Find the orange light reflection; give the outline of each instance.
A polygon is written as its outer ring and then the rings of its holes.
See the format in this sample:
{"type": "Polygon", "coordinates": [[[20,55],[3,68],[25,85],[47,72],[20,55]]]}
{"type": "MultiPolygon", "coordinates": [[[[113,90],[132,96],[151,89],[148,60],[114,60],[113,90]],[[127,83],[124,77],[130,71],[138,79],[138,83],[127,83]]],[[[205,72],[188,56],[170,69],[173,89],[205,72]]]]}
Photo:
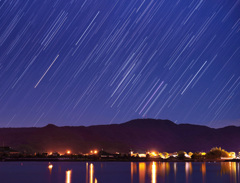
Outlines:
{"type": "Polygon", "coordinates": [[[222,162],[221,165],[221,175],[228,174],[230,175],[230,182],[232,183],[236,183],[238,182],[237,178],[238,180],[237,175],[237,166],[236,162],[222,162]]]}
{"type": "Polygon", "coordinates": [[[88,183],[88,163],[86,163],[86,183],[88,183]]]}
{"type": "Polygon", "coordinates": [[[192,163],[191,162],[187,162],[185,163],[185,167],[186,181],[188,182],[189,177],[192,173],[192,163]]]}
{"type": "Polygon", "coordinates": [[[201,167],[202,175],[203,183],[205,182],[206,172],[206,162],[202,163],[201,167]]]}
{"type": "Polygon", "coordinates": [[[94,166],[91,162],[90,167],[89,178],[90,176],[89,181],[91,183],[93,183],[94,177],[94,166]]]}
{"type": "Polygon", "coordinates": [[[157,183],[157,179],[156,174],[157,171],[156,162],[152,162],[152,183],[157,183]]]}
{"type": "Polygon", "coordinates": [[[67,170],[66,173],[66,179],[65,183],[71,183],[71,178],[72,170],[67,170]]]}
{"type": "Polygon", "coordinates": [[[145,179],[146,169],[146,163],[142,162],[140,163],[139,164],[139,182],[141,183],[145,183],[145,179]]]}
{"type": "Polygon", "coordinates": [[[132,162],[131,163],[131,183],[133,182],[134,173],[135,175],[137,172],[137,164],[132,162]]]}
{"type": "Polygon", "coordinates": [[[48,167],[50,174],[51,176],[53,165],[51,164],[49,164],[48,167]]]}

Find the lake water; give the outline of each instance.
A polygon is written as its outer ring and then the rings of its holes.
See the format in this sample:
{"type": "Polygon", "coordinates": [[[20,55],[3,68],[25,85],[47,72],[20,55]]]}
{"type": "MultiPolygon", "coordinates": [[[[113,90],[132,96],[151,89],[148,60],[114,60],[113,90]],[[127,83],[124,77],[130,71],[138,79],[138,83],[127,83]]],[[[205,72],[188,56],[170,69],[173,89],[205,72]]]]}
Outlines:
{"type": "Polygon", "coordinates": [[[139,183],[180,183],[184,182],[189,183],[236,183],[240,182],[240,163],[232,162],[217,163],[183,162],[173,163],[175,162],[96,162],[53,162],[51,167],[48,162],[0,162],[0,182],[3,183],[139,183]]]}

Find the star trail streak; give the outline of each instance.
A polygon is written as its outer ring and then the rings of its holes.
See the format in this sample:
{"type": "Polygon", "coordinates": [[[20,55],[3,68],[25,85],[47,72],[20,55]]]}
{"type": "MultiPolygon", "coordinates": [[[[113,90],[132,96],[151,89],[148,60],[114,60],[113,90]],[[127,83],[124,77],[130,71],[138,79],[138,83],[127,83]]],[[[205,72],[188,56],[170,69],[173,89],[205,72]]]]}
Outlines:
{"type": "Polygon", "coordinates": [[[110,1],[84,0],[25,1],[1,0],[0,6],[0,127],[41,126],[51,123],[58,125],[90,125],[119,123],[136,118],[152,118],[169,119],[177,123],[189,123],[207,125],[217,127],[228,125],[240,125],[240,0],[229,1],[199,0],[194,0],[190,2],[179,0],[168,1],[162,0],[114,0],[110,1]]]}
{"type": "Polygon", "coordinates": [[[45,76],[55,62],[59,56],[60,55],[57,55],[53,62],[51,64],[43,75],[34,87],[35,88],[36,88],[45,76]]]}

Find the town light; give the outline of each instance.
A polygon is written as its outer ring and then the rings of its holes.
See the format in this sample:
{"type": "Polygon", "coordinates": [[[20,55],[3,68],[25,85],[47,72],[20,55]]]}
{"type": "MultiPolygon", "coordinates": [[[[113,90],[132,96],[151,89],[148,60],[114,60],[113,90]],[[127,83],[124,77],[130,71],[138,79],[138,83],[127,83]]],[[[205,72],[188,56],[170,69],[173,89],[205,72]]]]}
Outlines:
{"type": "Polygon", "coordinates": [[[157,156],[156,152],[151,152],[151,155],[155,157],[156,156],[157,156]]]}
{"type": "Polygon", "coordinates": [[[69,150],[67,150],[67,154],[71,154],[71,151],[69,150]]]}

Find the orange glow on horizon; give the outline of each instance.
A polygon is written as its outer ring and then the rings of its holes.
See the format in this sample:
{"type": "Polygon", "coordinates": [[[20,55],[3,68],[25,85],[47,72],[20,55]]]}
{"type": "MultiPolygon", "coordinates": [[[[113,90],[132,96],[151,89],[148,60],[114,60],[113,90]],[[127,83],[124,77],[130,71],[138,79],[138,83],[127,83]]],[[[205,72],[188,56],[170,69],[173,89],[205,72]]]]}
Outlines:
{"type": "Polygon", "coordinates": [[[71,151],[69,150],[65,151],[68,153],[66,154],[71,154],[71,151]]]}

